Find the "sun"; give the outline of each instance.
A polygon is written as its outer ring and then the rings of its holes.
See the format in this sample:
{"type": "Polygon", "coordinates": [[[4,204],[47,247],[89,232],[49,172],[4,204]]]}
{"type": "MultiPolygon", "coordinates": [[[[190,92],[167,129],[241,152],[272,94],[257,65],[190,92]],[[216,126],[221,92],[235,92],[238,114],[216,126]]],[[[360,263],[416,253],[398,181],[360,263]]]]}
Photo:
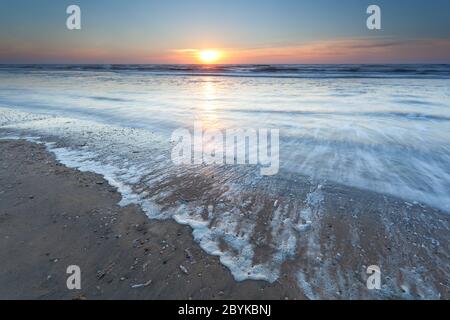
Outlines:
{"type": "Polygon", "coordinates": [[[202,50],[201,52],[200,50],[198,56],[200,61],[205,64],[211,64],[216,62],[221,58],[221,54],[219,51],[213,50],[202,50]]]}

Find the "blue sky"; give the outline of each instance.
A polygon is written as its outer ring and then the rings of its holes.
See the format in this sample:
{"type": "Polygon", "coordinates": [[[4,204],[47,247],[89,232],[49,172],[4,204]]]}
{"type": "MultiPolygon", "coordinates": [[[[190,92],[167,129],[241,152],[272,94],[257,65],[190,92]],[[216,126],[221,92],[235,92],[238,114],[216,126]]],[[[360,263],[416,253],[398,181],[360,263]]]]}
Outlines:
{"type": "Polygon", "coordinates": [[[330,0],[208,0],[82,0],[76,1],[56,0],[0,0],[0,63],[188,63],[192,57],[181,54],[189,50],[217,49],[227,53],[228,63],[327,63],[450,62],[450,0],[392,0],[388,1],[344,0],[340,1],[330,0]],[[366,8],[371,4],[378,4],[382,10],[382,30],[372,32],[366,28],[366,8]],[[66,29],[66,7],[71,4],[80,5],[82,13],[82,30],[70,31],[66,29]]]}

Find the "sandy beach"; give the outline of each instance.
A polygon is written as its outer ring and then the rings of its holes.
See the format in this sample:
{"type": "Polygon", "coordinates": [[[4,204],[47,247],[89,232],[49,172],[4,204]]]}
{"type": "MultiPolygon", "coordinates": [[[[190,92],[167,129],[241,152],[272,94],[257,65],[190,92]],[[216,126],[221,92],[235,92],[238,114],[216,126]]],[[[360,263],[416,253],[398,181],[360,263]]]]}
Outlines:
{"type": "MultiPolygon", "coordinates": [[[[299,239],[296,256],[283,264],[279,278],[273,283],[249,280],[238,283],[216,257],[207,254],[193,241],[191,228],[169,221],[150,220],[135,204],[120,208],[117,204],[122,197],[101,176],[68,168],[58,163],[44,146],[24,141],[6,141],[0,141],[1,158],[0,163],[0,257],[2,264],[0,271],[0,299],[301,299],[329,297],[331,289],[338,288],[333,297],[373,298],[424,299],[433,298],[448,299],[448,269],[445,264],[449,254],[446,244],[449,227],[448,215],[414,204],[408,204],[373,193],[323,188],[325,198],[328,191],[338,195],[336,202],[323,210],[334,214],[324,214],[317,223],[299,239]],[[383,271],[383,291],[367,291],[365,268],[371,262],[380,265],[383,271]],[[82,291],[69,291],[66,286],[66,268],[70,265],[79,265],[82,271],[82,291]],[[349,195],[358,199],[358,204],[352,204],[353,216],[348,213],[349,195]],[[389,218],[379,213],[391,212],[389,218]],[[380,205],[388,207],[380,211],[380,205]],[[357,205],[364,205],[359,211],[357,205]]],[[[254,261],[264,260],[267,253],[259,249],[254,261]]]]}
{"type": "Polygon", "coordinates": [[[2,263],[0,270],[0,299],[299,299],[304,297],[295,285],[286,279],[274,284],[255,281],[235,282],[226,268],[220,264],[217,258],[207,255],[193,241],[189,227],[182,226],[172,221],[150,221],[137,206],[118,207],[120,195],[100,176],[67,168],[56,162],[43,146],[23,141],[0,141],[0,148],[0,259],[2,263]],[[82,290],[69,291],[66,286],[66,268],[70,265],[79,265],[82,273],[82,290]],[[131,288],[141,284],[147,284],[139,288],[131,288]]]}

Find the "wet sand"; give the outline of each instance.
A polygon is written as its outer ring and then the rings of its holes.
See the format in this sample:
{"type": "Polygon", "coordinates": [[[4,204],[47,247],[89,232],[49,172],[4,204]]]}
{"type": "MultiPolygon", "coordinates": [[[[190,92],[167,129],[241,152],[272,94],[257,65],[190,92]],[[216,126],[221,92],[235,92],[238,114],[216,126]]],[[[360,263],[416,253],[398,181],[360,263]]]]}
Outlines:
{"type": "MultiPolygon", "coordinates": [[[[248,195],[250,201],[246,210],[254,212],[258,207],[257,227],[251,240],[255,247],[254,264],[264,262],[279,249],[270,237],[268,222],[275,218],[281,203],[289,203],[288,212],[298,212],[306,208],[304,226],[296,239],[295,254],[285,259],[275,282],[253,281],[236,282],[227,268],[220,264],[218,258],[208,255],[193,241],[191,228],[170,221],[149,220],[137,206],[118,207],[121,196],[98,175],[80,172],[57,163],[44,146],[22,141],[0,141],[0,236],[3,240],[0,244],[0,298],[81,299],[301,299],[309,298],[348,299],[449,299],[449,215],[432,208],[372,192],[325,183],[312,191],[309,184],[299,184],[298,193],[280,197],[283,187],[282,176],[277,183],[280,194],[267,195],[260,190],[248,195]],[[74,264],[80,266],[82,271],[82,291],[69,291],[66,287],[66,267],[74,264]],[[372,291],[366,289],[367,269],[368,265],[379,265],[382,271],[382,290],[372,291]],[[307,206],[302,202],[305,198],[309,201],[307,206]],[[140,284],[147,284],[138,288],[131,288],[140,284]]],[[[208,173],[194,176],[178,176],[147,192],[151,195],[164,194],[164,187],[178,188],[170,197],[162,196],[159,204],[165,211],[181,201],[193,207],[218,205],[221,191],[210,187],[219,184],[208,181],[208,173]]]]}
{"type": "Polygon", "coordinates": [[[273,284],[260,281],[236,282],[226,268],[220,264],[218,258],[206,254],[193,241],[190,228],[171,221],[150,221],[137,206],[118,207],[120,195],[98,175],[70,169],[56,162],[53,156],[46,151],[44,146],[22,141],[0,141],[0,299],[303,299],[303,295],[296,286],[294,281],[282,280],[273,284]],[[82,290],[69,291],[66,286],[66,268],[70,265],[80,265],[82,276],[82,290]],[[137,288],[131,287],[140,284],[148,284],[137,288]]]}

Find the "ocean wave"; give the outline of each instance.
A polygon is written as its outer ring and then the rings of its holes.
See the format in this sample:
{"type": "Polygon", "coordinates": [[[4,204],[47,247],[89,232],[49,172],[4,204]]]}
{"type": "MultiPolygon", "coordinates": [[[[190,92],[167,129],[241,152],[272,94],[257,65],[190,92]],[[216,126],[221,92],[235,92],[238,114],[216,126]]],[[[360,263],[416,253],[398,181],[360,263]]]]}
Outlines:
{"type": "Polygon", "coordinates": [[[58,64],[36,65],[31,64],[25,65],[11,65],[5,64],[0,66],[0,70],[17,71],[84,71],[107,72],[147,72],[155,74],[168,75],[185,75],[192,76],[194,75],[250,77],[283,77],[306,78],[388,78],[392,77],[401,78],[450,78],[450,65],[446,64],[432,64],[420,65],[416,64],[408,65],[303,65],[257,64],[235,65],[205,65],[147,64],[58,64]]]}
{"type": "MultiPolygon", "coordinates": [[[[220,111],[243,113],[273,114],[288,115],[311,116],[344,116],[357,117],[384,118],[402,118],[411,120],[424,121],[450,121],[450,117],[442,115],[435,115],[423,113],[405,112],[346,112],[338,111],[334,110],[329,112],[323,111],[312,111],[290,110],[285,110],[267,109],[263,110],[259,109],[224,109],[220,111]]],[[[425,102],[422,104],[426,104],[425,102]]]]}

